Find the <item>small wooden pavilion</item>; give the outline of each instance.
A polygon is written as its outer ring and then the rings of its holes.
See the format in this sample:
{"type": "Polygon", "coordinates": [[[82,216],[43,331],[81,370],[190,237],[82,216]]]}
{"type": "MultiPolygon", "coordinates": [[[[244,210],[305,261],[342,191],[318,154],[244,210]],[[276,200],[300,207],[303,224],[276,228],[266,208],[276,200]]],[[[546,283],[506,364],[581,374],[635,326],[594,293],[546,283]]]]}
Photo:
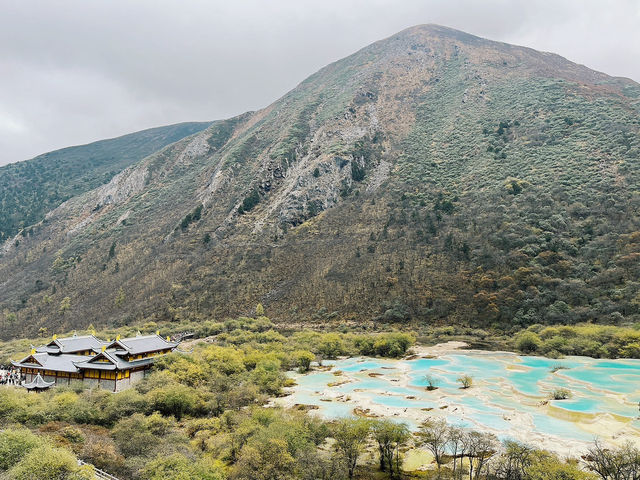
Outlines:
{"type": "Polygon", "coordinates": [[[54,380],[50,382],[45,381],[39,373],[38,373],[34,379],[30,382],[23,382],[21,385],[28,390],[38,392],[43,391],[49,388],[55,384],[54,380]]]}

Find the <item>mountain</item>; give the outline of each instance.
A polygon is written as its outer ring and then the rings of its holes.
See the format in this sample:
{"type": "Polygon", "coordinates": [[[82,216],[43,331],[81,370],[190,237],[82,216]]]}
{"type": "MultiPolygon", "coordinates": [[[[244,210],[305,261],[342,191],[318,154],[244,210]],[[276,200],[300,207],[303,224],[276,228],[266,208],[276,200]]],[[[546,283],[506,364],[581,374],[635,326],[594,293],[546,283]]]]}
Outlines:
{"type": "Polygon", "coordinates": [[[6,241],[0,259],[0,307],[4,337],[26,332],[150,321],[178,321],[243,314],[262,303],[270,317],[282,322],[342,320],[413,321],[440,324],[458,323],[509,330],[536,323],[633,322],[640,320],[640,215],[640,85],[630,80],[611,77],[552,54],[487,40],[438,25],[412,27],[319,70],[275,103],[259,111],[216,122],[198,134],[184,138],[130,166],[103,185],[70,198],[29,229],[19,241],[6,241]]]}
{"type": "Polygon", "coordinates": [[[72,197],[93,189],[111,180],[114,176],[125,168],[167,145],[206,128],[212,122],[191,122],[149,129],[115,138],[49,152],[29,160],[0,167],[0,243],[13,236],[22,229],[41,221],[46,213],[72,197]]]}

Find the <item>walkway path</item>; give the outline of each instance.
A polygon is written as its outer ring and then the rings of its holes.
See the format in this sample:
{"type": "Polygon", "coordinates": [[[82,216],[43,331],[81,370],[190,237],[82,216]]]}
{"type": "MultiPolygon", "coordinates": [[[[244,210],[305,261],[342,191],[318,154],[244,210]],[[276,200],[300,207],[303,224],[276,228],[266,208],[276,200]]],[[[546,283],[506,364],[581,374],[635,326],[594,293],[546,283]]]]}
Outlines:
{"type": "Polygon", "coordinates": [[[98,480],[119,480],[118,478],[108,473],[103,471],[88,463],[81,460],[78,460],[78,465],[82,466],[85,465],[92,466],[94,469],[95,478],[98,480]]]}

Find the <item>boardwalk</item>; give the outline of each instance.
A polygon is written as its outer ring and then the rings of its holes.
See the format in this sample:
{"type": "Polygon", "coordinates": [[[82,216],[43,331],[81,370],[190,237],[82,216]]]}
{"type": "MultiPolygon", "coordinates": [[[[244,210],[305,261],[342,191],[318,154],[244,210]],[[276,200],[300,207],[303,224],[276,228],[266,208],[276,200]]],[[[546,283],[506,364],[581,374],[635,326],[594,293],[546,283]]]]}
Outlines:
{"type": "Polygon", "coordinates": [[[119,480],[118,478],[110,474],[99,469],[92,465],[81,460],[78,460],[78,465],[83,466],[83,465],[92,466],[94,470],[94,474],[96,479],[99,480],[119,480]]]}

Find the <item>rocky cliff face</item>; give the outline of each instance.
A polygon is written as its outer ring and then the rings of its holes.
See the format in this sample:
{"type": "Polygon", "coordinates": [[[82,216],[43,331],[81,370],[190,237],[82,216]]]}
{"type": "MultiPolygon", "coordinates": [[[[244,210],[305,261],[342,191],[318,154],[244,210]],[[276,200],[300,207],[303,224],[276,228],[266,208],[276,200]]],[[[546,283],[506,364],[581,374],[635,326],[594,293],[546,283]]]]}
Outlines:
{"type": "MultiPolygon", "coordinates": [[[[591,282],[582,264],[599,265],[596,275],[613,275],[609,267],[634,248],[622,239],[636,231],[638,171],[638,84],[598,73],[554,55],[490,41],[438,26],[418,26],[376,43],[317,72],[270,107],[213,124],[205,130],[162,149],[114,177],[108,184],[73,198],[51,212],[19,242],[7,242],[0,263],[0,304],[5,311],[5,331],[127,322],[237,315],[261,301],[280,320],[335,318],[471,322],[500,325],[552,320],[558,310],[578,318],[635,315],[633,286],[616,302],[591,282]],[[598,297],[598,306],[569,294],[571,282],[584,293],[598,297]],[[617,247],[602,253],[597,246],[612,234],[617,247]],[[60,313],[58,303],[69,295],[72,309],[60,313]],[[126,300],[113,301],[122,286],[126,300]]],[[[622,272],[618,285],[627,288],[633,274],[622,272]]]]}
{"type": "Polygon", "coordinates": [[[20,239],[29,227],[43,219],[48,212],[67,200],[106,183],[118,173],[165,146],[206,128],[211,122],[191,122],[154,128],[111,139],[99,141],[84,145],[66,148],[41,155],[30,160],[7,165],[0,168],[0,250],[7,250],[7,244],[11,244],[20,239]]]}

